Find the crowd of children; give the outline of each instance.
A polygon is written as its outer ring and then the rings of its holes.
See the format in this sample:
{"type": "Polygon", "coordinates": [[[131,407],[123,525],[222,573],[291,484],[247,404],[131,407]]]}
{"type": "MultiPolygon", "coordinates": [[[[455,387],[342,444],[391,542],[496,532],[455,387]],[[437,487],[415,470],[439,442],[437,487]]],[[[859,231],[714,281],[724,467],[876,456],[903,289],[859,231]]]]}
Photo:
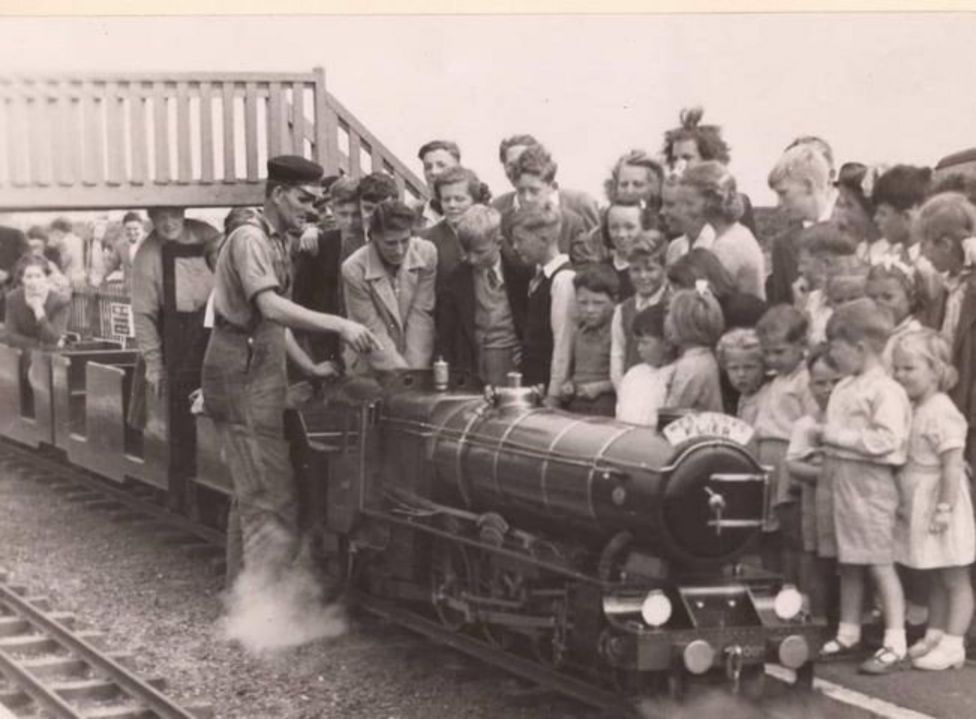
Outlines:
{"type": "MultiPolygon", "coordinates": [[[[884,621],[883,646],[860,666],[865,673],[886,673],[908,665],[932,671],[961,666],[974,602],[968,569],[976,557],[976,538],[967,464],[976,447],[968,426],[976,409],[976,282],[970,272],[976,233],[976,208],[962,192],[933,187],[929,170],[901,165],[877,172],[851,162],[836,172],[829,146],[817,137],[800,138],[785,150],[768,179],[791,223],[784,235],[759,241],[742,219],[749,201],[736,190],[718,127],[696,127],[700,113],[668,136],[662,163],[637,150],[620,158],[606,184],[609,202],[589,229],[555,182],[555,162],[529,135],[509,139],[500,153],[516,191],[492,210],[467,209],[481,220],[457,222],[463,286],[475,285],[475,341],[467,343],[468,369],[477,372],[484,337],[490,335],[492,310],[479,283],[486,264],[474,246],[492,247],[491,262],[515,282],[520,266],[531,279],[520,292],[506,294],[502,315],[519,318],[504,335],[515,345],[504,368],[520,370],[527,382],[542,385],[546,404],[581,413],[613,416],[622,421],[656,427],[661,410],[728,412],[754,427],[754,449],[761,463],[772,468],[760,552],[762,563],[802,589],[812,616],[836,621],[836,635],[822,647],[825,659],[860,651],[862,614],[874,601],[884,621]],[[927,632],[909,647],[906,637],[906,607],[927,604],[927,632]]],[[[456,323],[437,322],[438,346],[458,347],[456,323]]],[[[438,295],[439,316],[451,316],[464,303],[438,295]]]]}

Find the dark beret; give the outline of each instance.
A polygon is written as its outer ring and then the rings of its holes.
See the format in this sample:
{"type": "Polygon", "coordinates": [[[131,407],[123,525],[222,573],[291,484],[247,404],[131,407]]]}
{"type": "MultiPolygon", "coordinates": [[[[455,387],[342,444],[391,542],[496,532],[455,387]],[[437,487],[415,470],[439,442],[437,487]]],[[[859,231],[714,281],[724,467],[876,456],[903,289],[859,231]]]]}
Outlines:
{"type": "Polygon", "coordinates": [[[308,192],[317,195],[322,195],[321,181],[324,171],[320,165],[303,157],[294,155],[281,155],[271,158],[267,161],[268,181],[289,185],[300,186],[308,192]]]}

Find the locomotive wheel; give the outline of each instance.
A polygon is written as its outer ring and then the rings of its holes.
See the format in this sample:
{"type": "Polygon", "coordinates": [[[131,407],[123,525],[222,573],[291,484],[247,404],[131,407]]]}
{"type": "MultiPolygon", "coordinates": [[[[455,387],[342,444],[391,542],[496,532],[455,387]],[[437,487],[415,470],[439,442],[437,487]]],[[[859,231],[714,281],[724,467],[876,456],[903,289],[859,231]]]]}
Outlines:
{"type": "Polygon", "coordinates": [[[443,540],[435,540],[432,553],[431,566],[431,580],[432,602],[436,613],[443,626],[453,631],[460,631],[469,621],[468,611],[452,606],[452,600],[460,600],[462,595],[470,585],[471,571],[470,562],[466,551],[462,546],[443,540]]]}
{"type": "MultiPolygon", "coordinates": [[[[494,567],[491,561],[491,555],[483,552],[475,564],[475,580],[473,584],[477,594],[498,598],[511,599],[511,592],[507,590],[506,577],[507,573],[494,567]]],[[[511,649],[517,637],[516,633],[505,627],[483,621],[479,621],[479,630],[488,644],[498,649],[507,650],[511,649]]]]}
{"type": "Polygon", "coordinates": [[[551,630],[544,630],[533,635],[531,642],[534,655],[540,663],[555,668],[559,668],[563,666],[566,660],[566,607],[560,603],[553,605],[553,611],[556,617],[556,626],[551,630]]]}

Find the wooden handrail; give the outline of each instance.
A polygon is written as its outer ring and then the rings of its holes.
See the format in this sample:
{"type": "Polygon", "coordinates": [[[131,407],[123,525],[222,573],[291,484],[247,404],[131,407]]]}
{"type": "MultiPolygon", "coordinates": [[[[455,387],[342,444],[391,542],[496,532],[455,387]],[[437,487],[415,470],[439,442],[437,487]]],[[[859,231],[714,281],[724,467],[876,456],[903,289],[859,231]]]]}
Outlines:
{"type": "Polygon", "coordinates": [[[372,171],[389,171],[412,198],[425,198],[426,185],[326,89],[324,69],[316,68],[310,73],[114,73],[23,76],[0,74],[0,210],[111,209],[157,205],[220,206],[259,205],[262,201],[266,157],[281,153],[299,154],[322,163],[329,174],[342,170],[359,175],[359,148],[369,147],[372,171]],[[340,152],[340,133],[344,133],[350,153],[340,152]]]}

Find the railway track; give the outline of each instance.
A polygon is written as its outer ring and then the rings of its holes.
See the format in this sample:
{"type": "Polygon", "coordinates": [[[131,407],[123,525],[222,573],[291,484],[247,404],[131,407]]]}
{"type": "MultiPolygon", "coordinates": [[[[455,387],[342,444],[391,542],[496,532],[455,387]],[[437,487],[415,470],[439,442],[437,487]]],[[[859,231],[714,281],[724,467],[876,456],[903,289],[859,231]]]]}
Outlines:
{"type": "MultiPolygon", "coordinates": [[[[45,455],[0,438],[0,468],[5,466],[27,472],[31,478],[46,484],[65,499],[93,511],[104,512],[110,518],[121,523],[131,522],[152,527],[153,534],[189,555],[210,556],[216,564],[223,555],[224,536],[221,532],[165,509],[149,494],[143,494],[136,488],[120,487],[45,455]]],[[[581,680],[572,678],[529,660],[493,652],[476,639],[446,629],[437,622],[395,605],[371,597],[352,595],[355,604],[366,613],[409,630],[420,641],[429,640],[464,655],[466,661],[494,666],[517,679],[522,688],[512,700],[522,703],[545,702],[556,695],[577,706],[571,714],[588,719],[633,716],[649,719],[670,716],[674,705],[647,703],[637,708],[612,692],[599,689],[581,680]]],[[[138,717],[200,716],[200,712],[179,714],[128,713],[121,709],[119,713],[92,714],[96,719],[126,719],[138,717]]],[[[786,719],[786,715],[774,709],[758,710],[757,716],[773,719],[786,719]]],[[[84,669],[84,662],[65,660],[65,666],[84,669]]],[[[91,684],[94,694],[112,691],[100,685],[91,684]]],[[[83,694],[86,690],[79,683],[77,689],[65,689],[83,694]]],[[[89,716],[84,714],[53,714],[66,717],[89,716]]],[[[0,638],[3,634],[4,617],[0,614],[0,638]]],[[[0,712],[4,694],[0,686],[0,712]]],[[[23,700],[24,691],[16,690],[17,695],[23,700]]]]}
{"type": "Polygon", "coordinates": [[[98,633],[76,630],[73,616],[51,611],[46,598],[26,596],[25,590],[8,583],[6,573],[0,569],[0,684],[0,705],[16,717],[53,717],[59,719],[191,719],[212,716],[210,707],[183,708],[160,691],[161,681],[150,682],[141,678],[125,666],[123,657],[112,655],[97,646],[98,633]]]}
{"type": "Polygon", "coordinates": [[[159,501],[156,490],[139,484],[120,486],[76,468],[55,457],[24,447],[0,437],[0,464],[27,471],[32,479],[47,484],[66,499],[87,508],[105,513],[109,519],[122,523],[131,522],[160,529],[163,533],[158,536],[165,541],[178,546],[185,554],[209,557],[215,562],[215,570],[221,570],[225,534],[221,531],[168,510],[159,501]]]}

